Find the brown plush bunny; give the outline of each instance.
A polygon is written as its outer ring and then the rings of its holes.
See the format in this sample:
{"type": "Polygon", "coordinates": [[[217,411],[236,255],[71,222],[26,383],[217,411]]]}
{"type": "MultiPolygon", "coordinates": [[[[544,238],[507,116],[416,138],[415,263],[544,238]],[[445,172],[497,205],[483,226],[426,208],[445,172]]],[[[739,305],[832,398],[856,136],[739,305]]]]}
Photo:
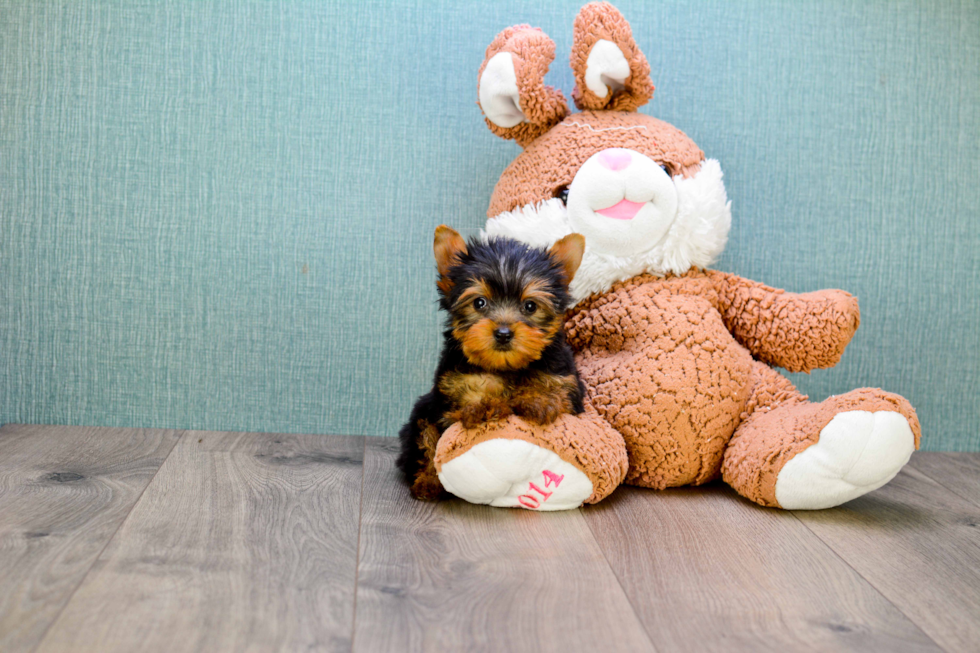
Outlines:
{"type": "Polygon", "coordinates": [[[581,113],[569,114],[562,93],[542,83],[554,55],[554,43],[540,30],[523,25],[506,29],[489,45],[479,78],[479,102],[492,133],[516,141],[525,149],[504,171],[491,198],[486,231],[546,247],[572,231],[586,236],[587,250],[571,287],[576,303],[565,324],[587,392],[585,415],[564,417],[549,427],[532,426],[515,417],[474,429],[450,428],[438,443],[436,465],[445,488],[470,502],[541,509],[569,508],[603,499],[621,482],[657,489],[707,482],[720,476],[742,496],[764,506],[812,510],[838,505],[886,484],[906,463],[919,442],[920,427],[914,410],[905,398],[877,389],[860,389],[813,404],[771,366],[802,372],[836,365],[859,324],[857,299],[838,289],[796,295],[708,268],[726,244],[731,216],[718,162],[707,158],[682,131],[635,111],[653,96],[648,63],[634,41],[628,23],[612,5],[602,2],[586,5],[575,20],[571,64],[577,81],[573,97],[581,113]]]}

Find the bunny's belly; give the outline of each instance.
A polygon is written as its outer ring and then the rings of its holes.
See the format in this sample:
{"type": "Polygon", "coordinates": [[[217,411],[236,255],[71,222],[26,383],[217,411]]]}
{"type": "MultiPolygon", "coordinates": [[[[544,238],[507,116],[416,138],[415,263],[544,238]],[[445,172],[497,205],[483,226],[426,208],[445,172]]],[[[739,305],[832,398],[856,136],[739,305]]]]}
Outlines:
{"type": "Polygon", "coordinates": [[[739,423],[751,392],[753,359],[747,350],[737,343],[722,323],[721,316],[705,297],[671,293],[667,289],[654,298],[657,310],[642,320],[643,328],[622,339],[618,346],[589,347],[578,354],[577,361],[591,404],[624,438],[630,458],[626,483],[659,489],[675,486],[704,483],[718,476],[725,448],[739,423]]]}

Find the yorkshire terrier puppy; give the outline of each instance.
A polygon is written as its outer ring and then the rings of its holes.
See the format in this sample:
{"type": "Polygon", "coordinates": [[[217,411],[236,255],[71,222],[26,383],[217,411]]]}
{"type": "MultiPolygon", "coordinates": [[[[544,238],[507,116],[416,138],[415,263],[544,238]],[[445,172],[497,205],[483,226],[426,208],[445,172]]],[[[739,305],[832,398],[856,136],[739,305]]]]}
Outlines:
{"type": "Polygon", "coordinates": [[[494,238],[484,242],[473,238],[467,244],[457,232],[444,225],[435,230],[434,249],[439,278],[440,307],[448,313],[444,342],[432,390],[418,399],[407,424],[400,430],[401,452],[398,463],[417,499],[437,499],[443,492],[433,462],[439,436],[456,421],[468,428],[514,414],[536,424],[549,424],[564,413],[581,414],[584,389],[563,331],[564,313],[570,302],[568,286],[581,262],[585,244],[581,234],[569,234],[547,250],[531,247],[512,239],[494,238]]]}

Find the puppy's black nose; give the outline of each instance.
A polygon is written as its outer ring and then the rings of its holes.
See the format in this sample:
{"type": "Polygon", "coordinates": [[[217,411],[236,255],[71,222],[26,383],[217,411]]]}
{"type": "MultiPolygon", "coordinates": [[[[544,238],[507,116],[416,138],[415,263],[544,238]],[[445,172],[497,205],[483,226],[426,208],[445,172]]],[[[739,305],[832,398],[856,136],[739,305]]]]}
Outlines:
{"type": "Polygon", "coordinates": [[[508,326],[499,326],[492,332],[497,343],[502,344],[507,344],[513,339],[514,333],[508,326]]]}

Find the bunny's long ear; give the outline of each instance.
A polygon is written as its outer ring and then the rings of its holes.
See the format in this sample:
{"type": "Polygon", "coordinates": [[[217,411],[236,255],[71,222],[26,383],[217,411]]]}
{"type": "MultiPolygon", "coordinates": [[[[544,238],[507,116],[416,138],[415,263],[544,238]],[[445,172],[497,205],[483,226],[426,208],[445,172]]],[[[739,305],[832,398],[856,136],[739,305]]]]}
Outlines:
{"type": "Polygon", "coordinates": [[[570,60],[576,81],[573,98],[577,107],[583,110],[602,110],[635,111],[652,97],[654,89],[650,76],[650,67],[644,55],[635,43],[629,24],[618,10],[607,2],[594,2],[582,7],[574,22],[573,43],[570,60]]]}
{"type": "Polygon", "coordinates": [[[501,31],[486,50],[485,59],[479,71],[478,92],[479,103],[491,131],[502,138],[516,140],[523,148],[563,119],[568,113],[566,99],[560,91],[544,84],[543,80],[549,66],[554,59],[555,43],[539,29],[524,25],[518,25],[501,31]]]}

